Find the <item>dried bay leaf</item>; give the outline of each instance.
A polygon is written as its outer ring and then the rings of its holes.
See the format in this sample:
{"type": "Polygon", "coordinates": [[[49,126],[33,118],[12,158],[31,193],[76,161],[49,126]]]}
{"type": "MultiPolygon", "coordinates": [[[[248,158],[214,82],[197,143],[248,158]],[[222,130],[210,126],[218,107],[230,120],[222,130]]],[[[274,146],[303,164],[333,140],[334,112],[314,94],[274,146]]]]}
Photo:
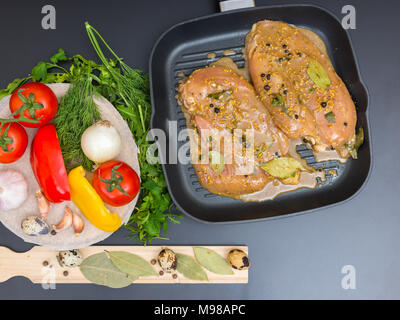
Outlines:
{"type": "Polygon", "coordinates": [[[197,260],[203,267],[212,272],[216,274],[229,275],[234,274],[231,267],[226,260],[214,251],[207,248],[199,247],[193,247],[194,252],[197,260]]]}
{"type": "Polygon", "coordinates": [[[307,67],[307,73],[313,82],[318,86],[324,90],[328,89],[331,83],[330,79],[327,73],[322,65],[315,59],[310,59],[309,63],[307,67]]]}
{"type": "Polygon", "coordinates": [[[360,127],[356,135],[354,145],[353,145],[346,143],[345,146],[353,159],[357,159],[358,157],[358,150],[363,143],[364,141],[364,132],[363,127],[360,127]]]}
{"type": "Polygon", "coordinates": [[[99,285],[102,285],[113,288],[120,288],[128,286],[138,278],[129,275],[121,271],[116,267],[114,265],[108,257],[106,253],[102,251],[102,253],[95,254],[88,257],[82,262],[80,266],[80,270],[87,280],[99,285]]]}
{"type": "Polygon", "coordinates": [[[117,268],[123,272],[135,277],[146,276],[158,276],[158,275],[151,266],[148,262],[139,256],[128,252],[118,251],[110,251],[108,253],[112,262],[117,268]]]}
{"type": "Polygon", "coordinates": [[[187,278],[193,280],[208,281],[208,279],[207,275],[200,265],[201,264],[197,263],[195,259],[187,255],[177,253],[176,255],[177,261],[177,271],[182,274],[187,278]]]}
{"type": "Polygon", "coordinates": [[[272,160],[261,166],[262,169],[272,176],[277,178],[284,179],[295,177],[297,172],[302,168],[301,163],[297,160],[293,158],[289,157],[281,157],[272,160]]]}

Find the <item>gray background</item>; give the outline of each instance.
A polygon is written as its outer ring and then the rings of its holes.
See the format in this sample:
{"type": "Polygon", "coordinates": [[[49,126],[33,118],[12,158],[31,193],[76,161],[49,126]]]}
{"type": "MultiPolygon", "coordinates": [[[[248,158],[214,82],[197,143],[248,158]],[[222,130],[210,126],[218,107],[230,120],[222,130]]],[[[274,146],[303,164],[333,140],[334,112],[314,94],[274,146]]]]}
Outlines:
{"type": "MultiPolygon", "coordinates": [[[[360,194],[350,201],[332,208],[318,210],[309,214],[263,222],[225,225],[207,225],[185,217],[180,225],[171,225],[168,232],[170,242],[154,240],[153,244],[248,244],[252,263],[248,285],[133,285],[124,289],[114,290],[93,285],[57,285],[56,290],[43,290],[40,285],[32,285],[28,279],[14,278],[0,285],[0,299],[24,298],[47,299],[74,298],[129,299],[321,299],[400,298],[400,218],[398,205],[400,192],[399,171],[400,148],[398,144],[400,108],[398,103],[400,87],[399,74],[400,69],[398,31],[398,14],[400,6],[398,1],[348,0],[342,1],[318,0],[301,2],[321,5],[341,19],[341,8],[347,4],[355,5],[357,12],[357,29],[349,31],[362,75],[371,96],[369,111],[374,158],[371,176],[360,194]],[[341,267],[349,264],[355,266],[357,273],[356,290],[342,290],[341,285],[341,267]]],[[[25,75],[37,62],[45,59],[59,48],[64,48],[71,55],[77,53],[95,59],[82,23],[87,20],[99,29],[110,44],[129,65],[146,69],[151,48],[159,35],[175,23],[216,12],[216,0],[78,1],[10,1],[2,5],[0,22],[1,38],[0,63],[0,87],[4,87],[13,79],[25,75]],[[47,31],[41,29],[41,7],[46,4],[54,4],[57,10],[57,30],[47,31]]],[[[0,225],[0,244],[17,251],[29,250],[29,246],[0,225]]],[[[129,233],[121,228],[103,244],[133,244],[124,237],[129,233]]],[[[300,2],[296,1],[256,0],[257,6],[300,2]]]]}

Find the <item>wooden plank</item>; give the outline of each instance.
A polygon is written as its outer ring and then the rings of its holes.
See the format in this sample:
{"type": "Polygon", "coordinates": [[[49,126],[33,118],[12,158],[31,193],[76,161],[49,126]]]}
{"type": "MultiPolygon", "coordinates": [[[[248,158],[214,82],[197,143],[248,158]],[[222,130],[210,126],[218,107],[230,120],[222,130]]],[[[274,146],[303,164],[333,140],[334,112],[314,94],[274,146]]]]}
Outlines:
{"type": "MultiPolygon", "coordinates": [[[[34,283],[49,283],[50,280],[57,284],[66,283],[70,284],[79,283],[90,283],[84,277],[78,268],[61,267],[56,258],[58,252],[41,246],[35,246],[29,251],[21,253],[17,253],[6,248],[0,246],[0,282],[4,282],[13,277],[18,276],[22,276],[28,278],[34,283]]],[[[218,275],[205,270],[209,278],[209,282],[192,280],[186,278],[182,275],[175,272],[178,277],[173,280],[173,274],[166,273],[159,277],[152,277],[140,278],[133,283],[163,284],[186,283],[248,283],[248,270],[241,271],[235,270],[233,275],[218,275]]],[[[157,258],[159,252],[166,247],[162,246],[91,246],[80,250],[84,257],[107,250],[108,251],[124,251],[136,254],[149,261],[157,258]]],[[[214,250],[222,256],[226,257],[229,251],[235,248],[242,250],[248,254],[248,247],[244,246],[203,246],[214,250]]],[[[194,256],[192,246],[169,246],[167,247],[178,253],[194,256]]],[[[153,266],[158,273],[161,269],[158,264],[153,266]]]]}

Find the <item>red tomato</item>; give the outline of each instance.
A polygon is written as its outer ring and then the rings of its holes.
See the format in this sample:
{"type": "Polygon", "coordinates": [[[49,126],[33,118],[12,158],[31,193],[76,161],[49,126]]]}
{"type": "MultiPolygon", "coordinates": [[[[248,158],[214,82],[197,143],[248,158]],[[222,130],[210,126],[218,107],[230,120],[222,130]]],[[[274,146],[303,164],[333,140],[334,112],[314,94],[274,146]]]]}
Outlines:
{"type": "Polygon", "coordinates": [[[22,126],[17,123],[6,123],[1,127],[0,134],[0,163],[11,163],[19,159],[24,153],[27,147],[28,141],[28,137],[26,131],[22,126]]]}
{"type": "Polygon", "coordinates": [[[140,180],[136,172],[127,164],[121,161],[112,160],[104,163],[94,172],[92,183],[93,187],[105,203],[116,207],[125,205],[132,201],[136,196],[140,187],[140,180]]]}
{"type": "MultiPolygon", "coordinates": [[[[56,114],[58,109],[58,103],[57,98],[51,89],[47,86],[41,83],[35,82],[31,82],[23,85],[14,91],[10,99],[10,110],[12,114],[22,107],[25,109],[23,113],[24,116],[29,119],[33,119],[31,115],[34,111],[35,118],[40,121],[36,123],[25,122],[21,121],[20,124],[26,127],[33,128],[37,128],[42,126],[52,120],[56,114]],[[24,98],[20,97],[21,93],[24,98]]],[[[21,114],[16,114],[13,118],[19,118],[21,114]]]]}

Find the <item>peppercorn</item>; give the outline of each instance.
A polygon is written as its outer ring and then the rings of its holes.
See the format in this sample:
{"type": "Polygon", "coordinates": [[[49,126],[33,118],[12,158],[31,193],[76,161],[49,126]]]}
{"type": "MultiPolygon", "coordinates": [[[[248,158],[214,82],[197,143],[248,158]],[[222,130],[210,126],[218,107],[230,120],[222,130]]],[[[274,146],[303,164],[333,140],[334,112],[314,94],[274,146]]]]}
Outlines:
{"type": "Polygon", "coordinates": [[[285,43],[282,47],[284,48],[282,49],[286,49],[287,47],[287,45],[285,43]]]}
{"type": "Polygon", "coordinates": [[[215,109],[214,107],[214,112],[218,114],[220,111],[220,109],[216,107],[215,109]]]}
{"type": "Polygon", "coordinates": [[[269,47],[270,47],[270,43],[266,43],[266,46],[269,47]]]}
{"type": "Polygon", "coordinates": [[[283,91],[284,96],[285,95],[289,92],[285,89],[284,91],[283,91]]]}
{"type": "Polygon", "coordinates": [[[271,75],[269,74],[268,73],[266,77],[268,81],[269,80],[271,79],[271,75]]]}
{"type": "Polygon", "coordinates": [[[265,73],[262,73],[261,76],[263,79],[265,77],[265,73]]]}
{"type": "Polygon", "coordinates": [[[295,119],[298,119],[299,117],[296,113],[295,115],[295,119]]]}
{"type": "Polygon", "coordinates": [[[302,57],[302,53],[300,52],[299,52],[296,54],[300,57],[302,57]]]}
{"type": "Polygon", "coordinates": [[[347,128],[348,124],[347,122],[346,122],[344,122],[344,126],[346,126],[347,128]]]}
{"type": "Polygon", "coordinates": [[[270,90],[270,86],[268,85],[267,85],[263,88],[267,91],[270,90]]]}
{"type": "Polygon", "coordinates": [[[210,106],[210,108],[214,108],[214,105],[212,103],[208,106],[210,106]]]}
{"type": "Polygon", "coordinates": [[[278,62],[282,62],[283,60],[283,58],[280,58],[279,57],[278,62]]]}
{"type": "Polygon", "coordinates": [[[321,102],[321,105],[324,109],[327,105],[327,103],[325,102],[321,102]]]}
{"type": "Polygon", "coordinates": [[[285,49],[287,50],[283,51],[287,54],[289,53],[289,50],[285,49]]]}

